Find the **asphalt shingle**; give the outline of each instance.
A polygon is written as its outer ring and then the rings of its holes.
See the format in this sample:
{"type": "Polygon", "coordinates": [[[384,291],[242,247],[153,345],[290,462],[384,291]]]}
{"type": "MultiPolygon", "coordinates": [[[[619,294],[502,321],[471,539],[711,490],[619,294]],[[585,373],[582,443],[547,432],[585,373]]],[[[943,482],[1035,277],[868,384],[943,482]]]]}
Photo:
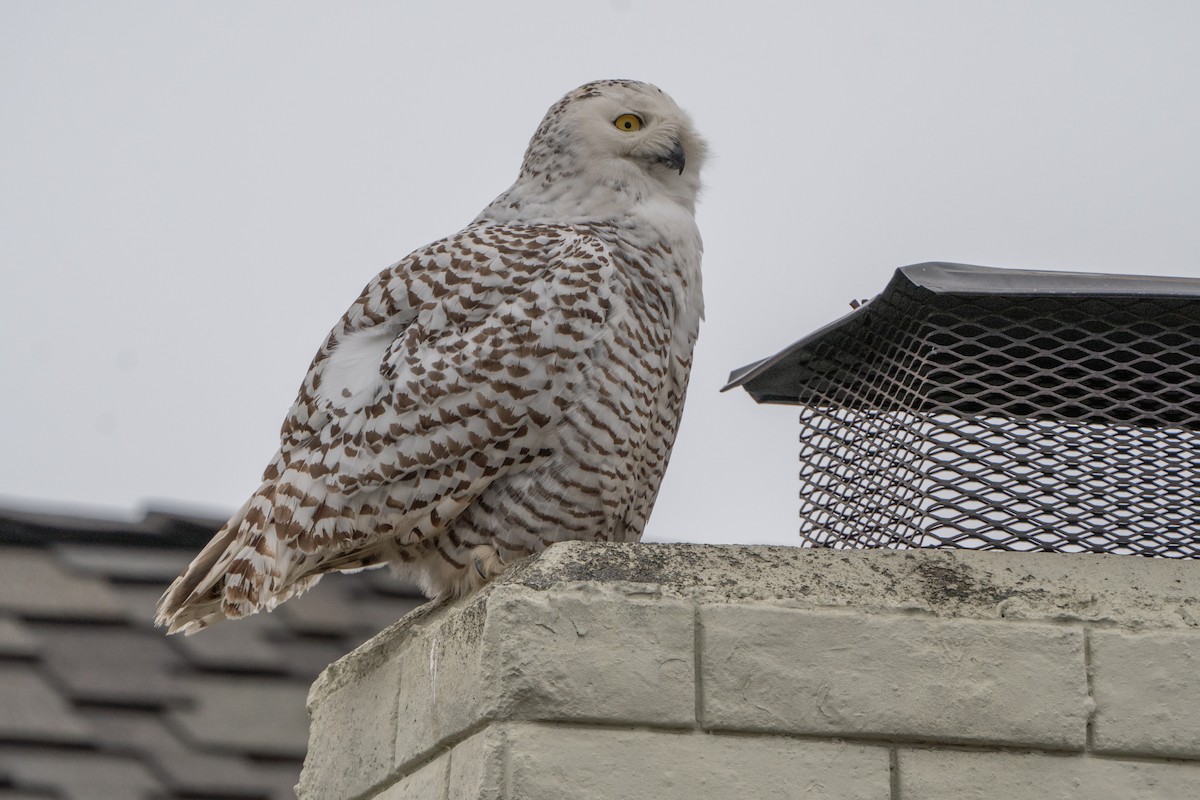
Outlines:
{"type": "Polygon", "coordinates": [[[75,701],[142,707],[167,705],[184,701],[188,694],[179,686],[175,676],[185,666],[183,661],[162,635],[123,627],[41,624],[33,628],[42,643],[42,653],[48,670],[66,689],[68,696],[75,701]]]}
{"type": "Polygon", "coordinates": [[[384,568],[351,574],[330,574],[323,577],[317,588],[280,606],[275,613],[298,633],[310,635],[344,635],[348,632],[359,632],[365,639],[397,621],[425,600],[410,586],[405,584],[384,568]]]}
{"type": "MultiPolygon", "coordinates": [[[[185,795],[205,797],[236,795],[250,790],[268,796],[278,789],[280,782],[275,775],[265,775],[254,762],[244,756],[207,752],[188,745],[155,714],[139,711],[89,710],[85,715],[98,733],[97,741],[103,750],[124,755],[136,755],[152,765],[171,789],[185,795]]],[[[289,788],[298,778],[299,768],[289,766],[289,788]]]]}
{"type": "Polygon", "coordinates": [[[101,577],[107,580],[150,582],[165,585],[174,579],[190,561],[190,553],[149,547],[95,546],[80,544],[63,544],[56,548],[60,562],[77,573],[101,577]]]}
{"type": "Polygon", "coordinates": [[[33,657],[38,651],[38,645],[36,637],[19,621],[10,617],[0,615],[0,657],[33,657]]]}
{"type": "Polygon", "coordinates": [[[199,669],[251,673],[286,673],[287,666],[284,656],[271,641],[273,637],[287,639],[286,632],[274,615],[261,613],[238,621],[234,624],[217,625],[205,630],[202,635],[172,637],[169,641],[190,663],[199,669]]]}
{"type": "Polygon", "coordinates": [[[74,715],[70,705],[36,670],[36,665],[21,662],[13,663],[0,662],[0,739],[7,741],[22,741],[73,744],[86,743],[93,733],[86,723],[74,715]]]}
{"type": "Polygon", "coordinates": [[[321,580],[314,589],[279,606],[273,614],[296,632],[303,635],[326,636],[344,635],[348,628],[356,628],[360,626],[358,614],[346,591],[337,591],[345,588],[344,581],[349,576],[339,575],[327,575],[321,580]]]}
{"type": "Polygon", "coordinates": [[[22,616],[41,618],[61,618],[73,620],[110,620],[121,617],[121,605],[106,583],[95,578],[76,576],[63,569],[52,559],[47,559],[45,551],[31,548],[6,548],[0,563],[0,611],[7,611],[22,616]]]}
{"type": "Polygon", "coordinates": [[[120,584],[113,584],[112,589],[119,602],[125,610],[125,619],[132,626],[146,630],[153,630],[153,623],[156,605],[163,592],[164,585],[120,584]]]}
{"type": "Polygon", "coordinates": [[[65,800],[155,800],[165,788],[141,763],[133,759],[94,753],[33,749],[0,749],[0,768],[6,772],[17,788],[53,791],[65,800]]]}
{"type": "Polygon", "coordinates": [[[308,723],[306,704],[309,685],[303,682],[280,679],[205,676],[183,679],[193,704],[191,708],[172,711],[170,717],[189,741],[220,751],[236,751],[258,756],[277,757],[303,757],[307,747],[308,723]]]}
{"type": "Polygon", "coordinates": [[[318,674],[327,666],[365,641],[367,637],[350,639],[344,638],[311,639],[293,638],[277,642],[276,646],[290,675],[302,680],[309,676],[318,674]]]}

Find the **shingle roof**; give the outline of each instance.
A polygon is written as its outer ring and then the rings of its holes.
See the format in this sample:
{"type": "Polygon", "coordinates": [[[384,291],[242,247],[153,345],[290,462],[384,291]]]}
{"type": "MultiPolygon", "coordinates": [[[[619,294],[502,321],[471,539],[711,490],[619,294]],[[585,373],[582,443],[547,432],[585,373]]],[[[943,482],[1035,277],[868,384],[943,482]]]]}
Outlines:
{"type": "Polygon", "coordinates": [[[126,800],[182,798],[291,799],[307,744],[306,694],[318,672],[423,601],[416,589],[382,572],[328,576],[311,591],[270,613],[216,626],[193,637],[166,637],[150,623],[158,596],[222,522],[153,511],[137,524],[0,510],[0,800],[126,800]]]}

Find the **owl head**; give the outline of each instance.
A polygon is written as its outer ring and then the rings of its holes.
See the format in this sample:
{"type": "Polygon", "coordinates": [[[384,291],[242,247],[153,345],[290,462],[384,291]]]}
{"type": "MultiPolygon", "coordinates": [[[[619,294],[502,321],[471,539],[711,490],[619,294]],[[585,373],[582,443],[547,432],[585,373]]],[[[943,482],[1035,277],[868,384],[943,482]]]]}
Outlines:
{"type": "Polygon", "coordinates": [[[662,90],[650,84],[629,80],[605,80],[588,83],[570,92],[551,107],[531,139],[515,189],[516,201],[543,205],[548,202],[560,207],[568,217],[573,210],[585,218],[589,209],[599,214],[616,209],[622,201],[636,202],[654,198],[667,198],[691,210],[701,187],[700,174],[708,150],[705,142],[695,131],[691,118],[662,90]]]}

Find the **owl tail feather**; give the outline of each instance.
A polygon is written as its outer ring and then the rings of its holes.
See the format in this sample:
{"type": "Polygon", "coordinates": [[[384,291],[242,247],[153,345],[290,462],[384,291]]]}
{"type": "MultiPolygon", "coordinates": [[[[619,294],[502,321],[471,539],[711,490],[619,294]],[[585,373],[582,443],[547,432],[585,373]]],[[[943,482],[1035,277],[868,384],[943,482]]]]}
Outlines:
{"type": "Polygon", "coordinates": [[[154,624],[167,627],[169,635],[180,632],[191,635],[221,620],[243,617],[265,608],[272,609],[280,602],[302,592],[315,583],[319,576],[308,576],[284,583],[276,556],[277,534],[272,520],[273,487],[268,484],[261,488],[222,528],[160,598],[154,624]]]}
{"type": "Polygon", "coordinates": [[[306,591],[318,582],[322,574],[329,571],[351,572],[382,567],[389,561],[390,554],[381,548],[324,556],[302,556],[292,548],[281,546],[281,527],[294,529],[300,524],[292,495],[277,490],[276,483],[266,482],[218,532],[160,598],[155,619],[155,625],[167,627],[169,635],[180,632],[191,635],[217,622],[244,617],[262,610],[272,610],[280,603],[306,591]]]}

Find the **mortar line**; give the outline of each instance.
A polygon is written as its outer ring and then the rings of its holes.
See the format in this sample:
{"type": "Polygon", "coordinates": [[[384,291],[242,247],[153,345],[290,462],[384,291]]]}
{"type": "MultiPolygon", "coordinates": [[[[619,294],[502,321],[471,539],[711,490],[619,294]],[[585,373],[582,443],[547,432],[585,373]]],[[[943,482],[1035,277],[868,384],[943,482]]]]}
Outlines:
{"type": "Polygon", "coordinates": [[[454,800],[449,796],[452,770],[452,762],[454,758],[453,749],[446,751],[446,762],[444,770],[443,790],[442,797],[446,800],[454,800]]]}
{"type": "Polygon", "coordinates": [[[889,752],[890,800],[901,800],[901,793],[898,748],[892,747],[889,752]]]}
{"type": "MultiPolygon", "coordinates": [[[[826,732],[796,732],[780,730],[744,730],[721,728],[699,731],[694,728],[664,726],[643,722],[595,720],[525,719],[510,721],[519,724],[584,731],[607,730],[642,731],[672,736],[707,735],[743,739],[778,738],[804,742],[837,742],[885,749],[896,748],[902,750],[944,750],[962,752],[986,752],[1031,753],[1059,757],[1079,757],[1085,755],[1085,751],[1067,746],[1056,747],[1045,743],[981,741],[975,742],[938,740],[916,735],[895,735],[891,736],[832,731],[826,732]]],[[[1100,760],[1135,760],[1151,762],[1180,761],[1181,757],[1125,754],[1086,753],[1100,760]]],[[[1198,759],[1181,759],[1194,762],[1198,759]]]]}
{"type": "MultiPolygon", "coordinates": [[[[693,728],[671,728],[642,723],[598,721],[530,719],[494,721],[509,725],[580,731],[641,731],[669,736],[686,736],[701,735],[753,740],[773,738],[802,742],[820,742],[878,748],[897,752],[897,758],[902,750],[1031,755],[1065,759],[1086,758],[1101,761],[1156,764],[1169,763],[1197,764],[1198,759],[1179,756],[1160,756],[1151,754],[1123,752],[1101,753],[1029,743],[969,742],[950,742],[903,736],[885,738],[834,732],[822,733],[800,733],[776,731],[745,731],[722,729],[700,731],[693,728]]],[[[416,770],[411,770],[400,777],[404,777],[416,770]]]]}
{"type": "Polygon", "coordinates": [[[1094,749],[1094,722],[1097,709],[1097,705],[1094,694],[1092,667],[1092,639],[1090,626],[1084,626],[1084,643],[1083,650],[1087,696],[1089,705],[1085,729],[1085,752],[1091,753],[1094,749]]]}
{"type": "Polygon", "coordinates": [[[694,673],[694,707],[695,725],[698,730],[704,730],[703,713],[703,692],[701,656],[703,641],[703,632],[700,617],[700,611],[699,604],[693,601],[693,641],[694,655],[693,659],[694,673]]]}
{"type": "Polygon", "coordinates": [[[461,730],[436,742],[405,761],[402,766],[394,764],[392,769],[395,773],[394,779],[389,779],[387,786],[397,783],[401,780],[413,774],[433,761],[441,755],[454,749],[460,743],[489,727],[497,721],[492,719],[484,718],[461,730]]]}

